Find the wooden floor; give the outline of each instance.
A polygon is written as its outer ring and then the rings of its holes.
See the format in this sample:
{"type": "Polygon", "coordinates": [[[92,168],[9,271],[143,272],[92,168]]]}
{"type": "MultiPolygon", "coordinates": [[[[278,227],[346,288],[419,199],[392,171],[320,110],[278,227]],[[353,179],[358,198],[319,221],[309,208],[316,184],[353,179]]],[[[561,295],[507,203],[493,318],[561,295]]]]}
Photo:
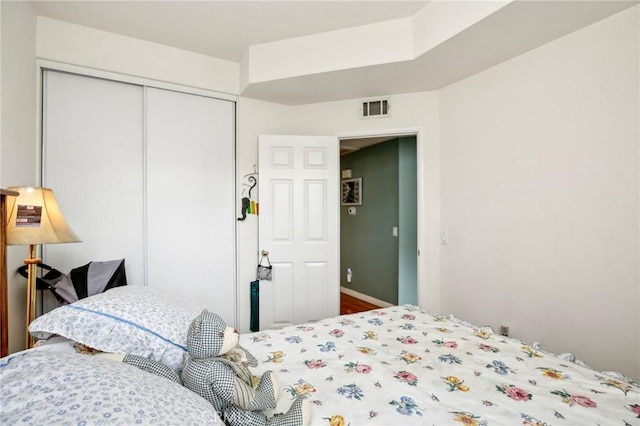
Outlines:
{"type": "Polygon", "coordinates": [[[348,314],[361,312],[379,308],[381,307],[370,303],[346,294],[341,292],[340,295],[340,314],[348,314]]]}

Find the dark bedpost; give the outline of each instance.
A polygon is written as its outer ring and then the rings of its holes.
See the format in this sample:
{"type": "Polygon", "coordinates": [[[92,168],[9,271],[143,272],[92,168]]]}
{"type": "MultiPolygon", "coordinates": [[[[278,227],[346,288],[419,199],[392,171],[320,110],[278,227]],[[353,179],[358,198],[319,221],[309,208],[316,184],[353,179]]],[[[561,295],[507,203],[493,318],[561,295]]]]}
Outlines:
{"type": "Polygon", "coordinates": [[[0,357],[5,357],[8,353],[8,301],[7,280],[6,257],[6,222],[7,218],[6,211],[6,196],[19,196],[18,192],[4,189],[0,189],[0,224],[1,228],[0,237],[0,321],[1,334],[0,337],[0,357]]]}

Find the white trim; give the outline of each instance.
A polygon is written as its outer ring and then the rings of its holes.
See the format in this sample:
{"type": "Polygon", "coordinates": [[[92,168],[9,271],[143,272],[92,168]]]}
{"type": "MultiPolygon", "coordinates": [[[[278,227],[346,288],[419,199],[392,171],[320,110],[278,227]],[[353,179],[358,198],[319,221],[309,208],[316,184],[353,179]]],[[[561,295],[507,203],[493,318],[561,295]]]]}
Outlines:
{"type": "Polygon", "coordinates": [[[365,138],[383,136],[410,136],[415,135],[419,137],[423,131],[423,129],[419,127],[413,127],[409,128],[387,129],[353,132],[338,134],[338,139],[350,139],[365,138]]]}
{"type": "Polygon", "coordinates": [[[372,304],[382,307],[391,307],[395,305],[389,303],[358,292],[341,286],[340,288],[340,292],[351,296],[372,304]]]}
{"type": "Polygon", "coordinates": [[[148,144],[147,133],[148,125],[147,121],[148,117],[148,86],[142,85],[143,105],[142,115],[143,121],[142,150],[143,169],[142,178],[142,203],[143,225],[142,233],[143,249],[142,257],[143,261],[143,284],[145,287],[149,287],[149,277],[148,222],[146,218],[149,218],[148,207],[148,144]]]}
{"type": "Polygon", "coordinates": [[[238,96],[236,95],[188,86],[125,74],[113,72],[65,63],[43,59],[37,59],[37,65],[39,69],[47,69],[83,75],[139,85],[198,95],[236,102],[238,101],[238,96]]]}

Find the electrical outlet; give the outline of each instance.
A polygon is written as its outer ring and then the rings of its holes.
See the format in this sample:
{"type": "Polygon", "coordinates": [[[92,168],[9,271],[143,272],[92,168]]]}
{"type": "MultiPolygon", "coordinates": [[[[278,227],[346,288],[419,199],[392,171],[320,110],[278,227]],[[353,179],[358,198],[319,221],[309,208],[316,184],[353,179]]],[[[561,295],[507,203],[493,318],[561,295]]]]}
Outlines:
{"type": "Polygon", "coordinates": [[[504,336],[505,337],[509,337],[509,326],[502,325],[500,328],[500,335],[504,336]]]}

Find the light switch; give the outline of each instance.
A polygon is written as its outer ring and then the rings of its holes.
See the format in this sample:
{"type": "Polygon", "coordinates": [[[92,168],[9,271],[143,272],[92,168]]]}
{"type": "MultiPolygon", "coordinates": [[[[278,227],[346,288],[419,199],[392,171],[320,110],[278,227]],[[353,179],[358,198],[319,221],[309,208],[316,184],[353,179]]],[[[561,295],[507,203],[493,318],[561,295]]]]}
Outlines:
{"type": "Polygon", "coordinates": [[[442,231],[440,235],[440,241],[441,245],[448,245],[449,240],[447,231],[442,231]]]}
{"type": "Polygon", "coordinates": [[[393,227],[392,231],[392,235],[395,237],[399,236],[398,235],[398,227],[393,227]]]}
{"type": "Polygon", "coordinates": [[[354,207],[349,207],[348,210],[348,214],[352,216],[355,216],[356,214],[356,208],[354,207]]]}

